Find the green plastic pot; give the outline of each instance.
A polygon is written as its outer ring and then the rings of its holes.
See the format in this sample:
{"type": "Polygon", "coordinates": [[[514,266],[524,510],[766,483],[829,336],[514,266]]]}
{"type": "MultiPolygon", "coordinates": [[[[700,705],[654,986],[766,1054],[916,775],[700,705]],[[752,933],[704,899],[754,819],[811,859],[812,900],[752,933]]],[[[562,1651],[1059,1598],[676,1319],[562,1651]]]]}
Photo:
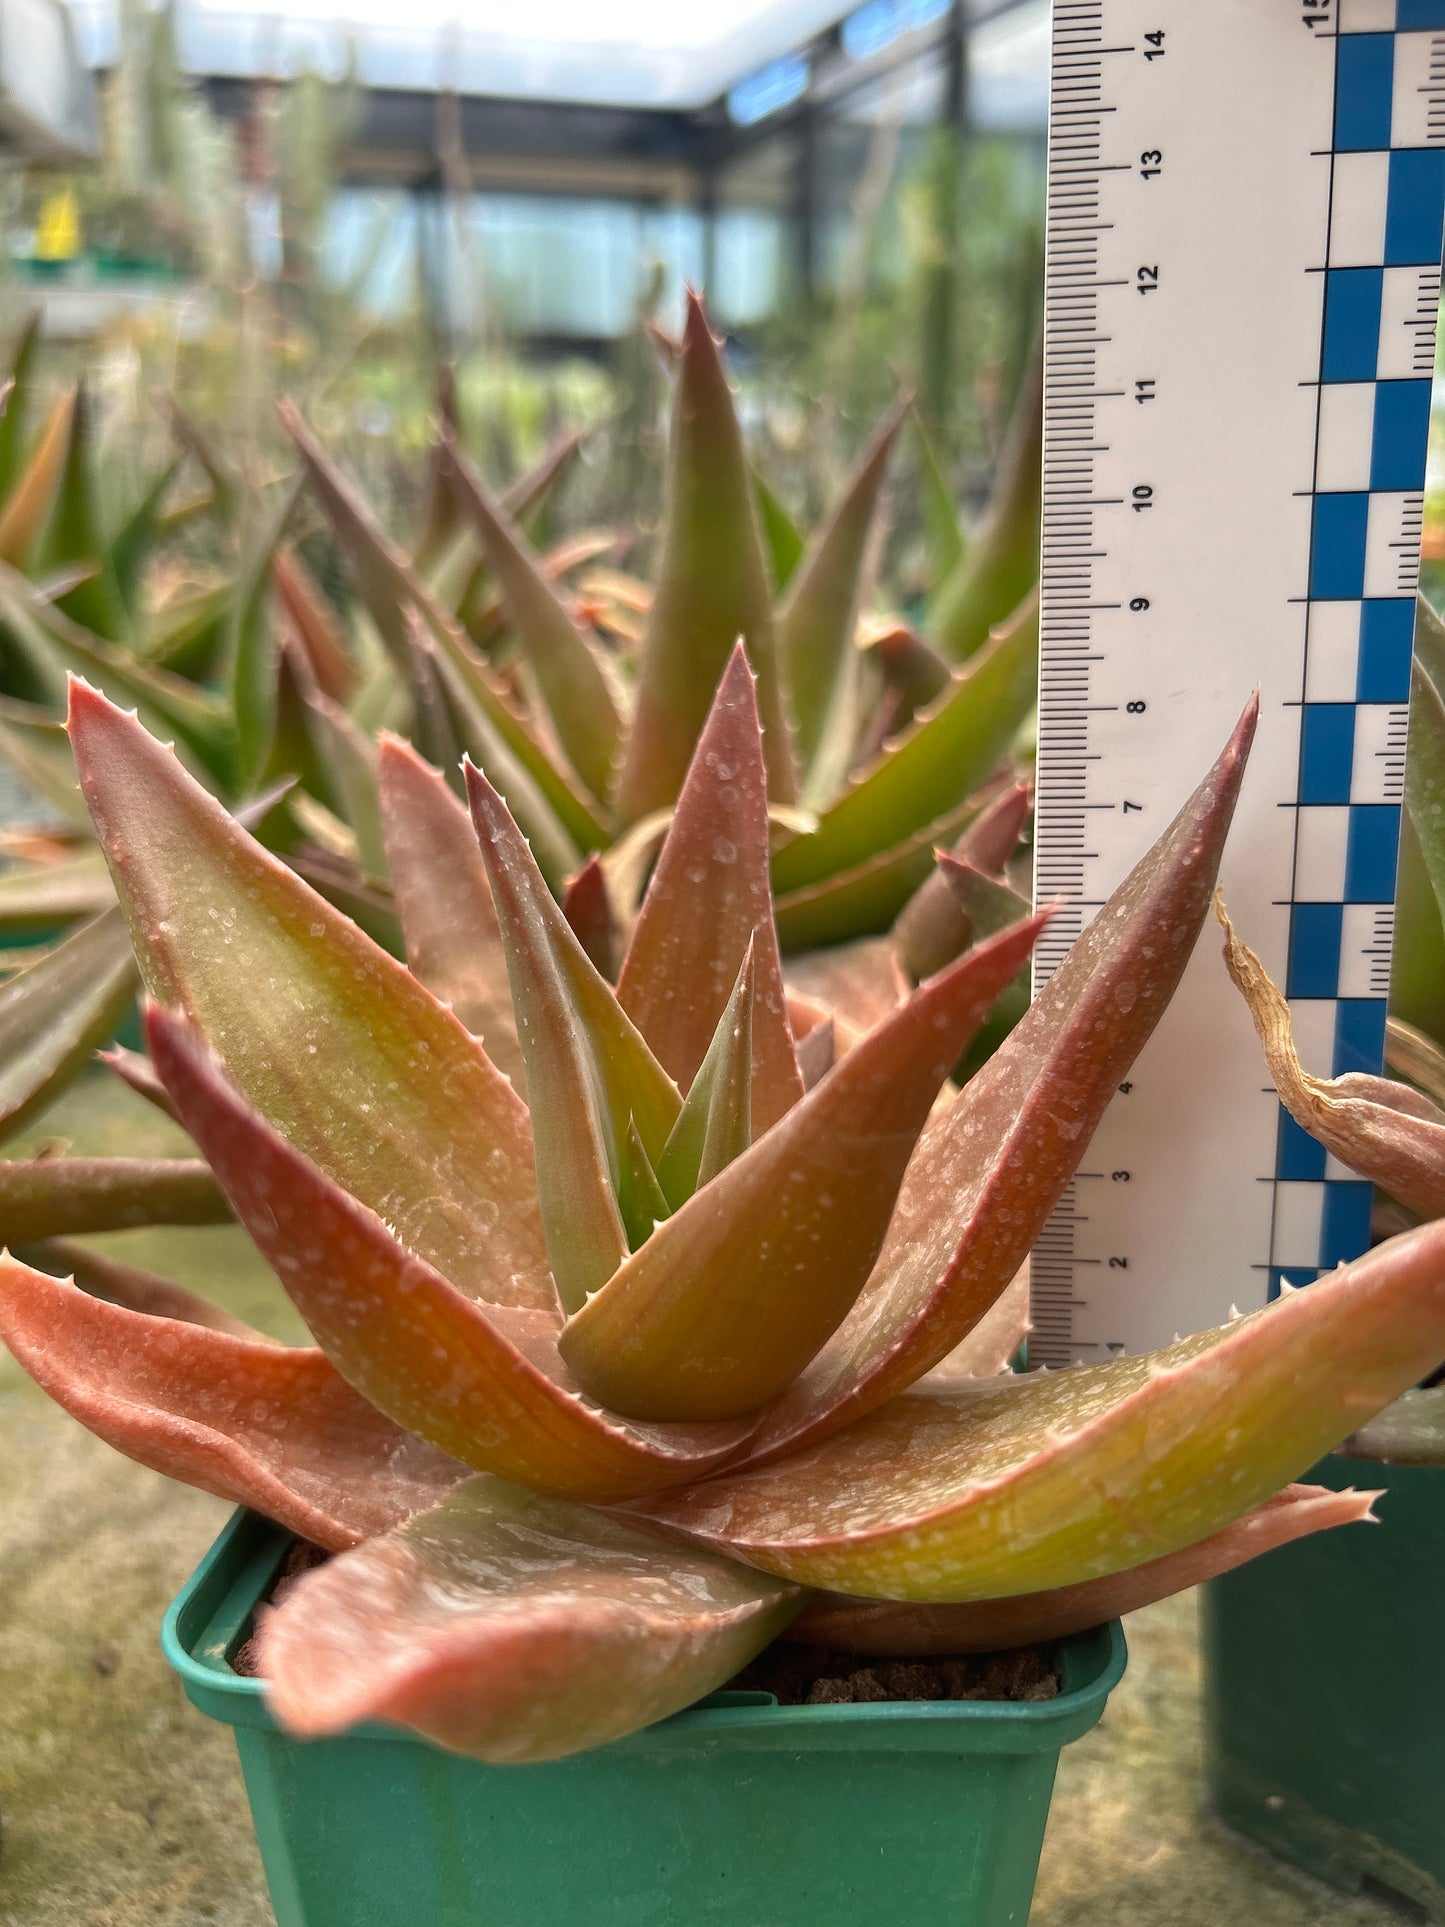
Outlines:
{"type": "Polygon", "coordinates": [[[299,1742],[276,1730],[258,1684],[228,1666],[285,1556],[289,1538],[251,1513],[237,1513],[167,1614],[162,1645],[193,1703],[234,1730],[279,1927],[575,1927],[819,1927],[876,1927],[883,1919],[945,1927],[1022,1927],[1027,1919],[1059,1750],[1095,1725],[1126,1661],[1118,1622],[1057,1644],[1053,1657],[1064,1690],[1041,1704],[951,1702],[782,1708],[767,1694],[724,1692],[629,1739],[554,1764],[495,1768],[459,1758],[383,1726],[366,1726],[335,1740],[299,1742]]]}
{"type": "Polygon", "coordinates": [[[1206,1769],[1211,1803],[1226,1823],[1339,1889],[1401,1897],[1432,1919],[1445,1920],[1445,1684],[1438,1657],[1442,1604],[1445,1600],[1445,1471],[1394,1467],[1332,1456],[1307,1476],[1333,1488],[1382,1489],[1378,1527],[1326,1532],[1267,1555],[1205,1588],[1206,1769]]]}

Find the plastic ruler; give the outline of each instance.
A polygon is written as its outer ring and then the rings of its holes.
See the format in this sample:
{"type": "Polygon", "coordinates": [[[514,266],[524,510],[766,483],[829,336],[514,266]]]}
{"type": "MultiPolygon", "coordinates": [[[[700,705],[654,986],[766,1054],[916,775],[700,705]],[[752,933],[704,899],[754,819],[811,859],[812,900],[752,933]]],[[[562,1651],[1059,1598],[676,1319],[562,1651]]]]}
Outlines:
{"type": "MultiPolygon", "coordinates": [[[[1206,771],[1255,685],[1262,690],[1261,724],[1221,878],[1237,926],[1289,992],[1305,1067],[1322,1074],[1381,1066],[1445,198],[1445,0],[1054,0],[1048,201],[1042,637],[1036,895],[1063,905],[1037,959],[1044,977],[1206,771]]],[[[1248,1308],[1365,1248],[1371,1193],[1291,1124],[1274,1095],[1245,1008],[1226,976],[1211,920],[1174,1005],[1111,1107],[1034,1255],[1032,1362],[1054,1365],[1149,1348],[1248,1308]]]]}

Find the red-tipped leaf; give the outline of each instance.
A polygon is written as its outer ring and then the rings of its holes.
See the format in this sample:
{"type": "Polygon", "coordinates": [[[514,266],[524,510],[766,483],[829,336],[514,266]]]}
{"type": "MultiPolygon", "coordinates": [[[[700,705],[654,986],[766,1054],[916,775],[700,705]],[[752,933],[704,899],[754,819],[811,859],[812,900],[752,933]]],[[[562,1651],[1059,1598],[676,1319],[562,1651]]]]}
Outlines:
{"type": "Polygon", "coordinates": [[[757,676],[772,800],[792,804],[798,798],[791,729],[773,623],[769,581],[750,475],[726,373],[700,298],[691,294],[675,389],[669,458],[667,509],[659,574],[638,677],[638,705],[620,781],[618,806],[625,823],[675,802],[716,688],[737,639],[742,638],[757,676]]]}
{"type": "Polygon", "coordinates": [[[826,1594],[812,1600],[790,1629],[789,1639],[854,1654],[905,1657],[989,1652],[1048,1642],[1097,1626],[1228,1572],[1260,1555],[1324,1529],[1373,1520],[1372,1501],[1381,1494],[1293,1484],[1233,1524],[1188,1547],[1114,1575],[1050,1591],[996,1600],[940,1605],[873,1602],[826,1594]]]}
{"type": "Polygon", "coordinates": [[[505,1290],[517,1304],[555,1305],[532,1176],[530,1132],[524,1103],[461,1023],[399,964],[244,832],[139,725],[82,684],[73,685],[70,729],[82,785],[128,918],[143,974],[153,997],[183,1008],[225,1060],[229,1073],[275,1128],[347,1190],[383,1215],[412,1250],[437,1266],[460,1289],[505,1290]]]}
{"type": "Polygon", "coordinates": [[[452,488],[474,528],[507,607],[511,625],[562,750],[592,794],[604,802],[610,792],[621,733],[621,721],[612,689],[593,649],[539,565],[526,539],[501,506],[493,501],[445,424],[441,425],[441,446],[450,459],[452,488]]]}
{"type": "Polygon", "coordinates": [[[769,879],[767,777],[753,677],[741,645],[732,652],[700,738],[630,941],[618,984],[617,998],[683,1092],[687,1091],[705,1056],[750,945],[754,948],[755,989],[752,1015],[754,1131],[761,1136],[803,1093],[786,1014],[769,879]]]}
{"type": "Polygon", "coordinates": [[[409,1728],[454,1751],[506,1764],[551,1759],[605,1743],[682,1709],[723,1683],[775,1636],[797,1609],[798,1592],[717,1555],[668,1543],[620,1519],[545,1498],[490,1478],[460,1486],[436,1511],[305,1576],[260,1626],[259,1657],[271,1708],[285,1728],[306,1737],[334,1733],[376,1718],[409,1728]]]}
{"type": "Polygon", "coordinates": [[[1035,917],[983,947],[925,986],[857,1045],[785,1118],[663,1224],[565,1326],[558,1345],[585,1387],[614,1410],[654,1420],[707,1420],[740,1416],[780,1394],[839,1326],[867,1279],[884,1237],[907,1161],[937,1093],[995,998],[1026,960],[1044,919],[1035,917]]]}
{"type": "Polygon", "coordinates": [[[1079,1162],[1110,1098],[1166,1008],[1197,941],[1210,899],[1258,711],[1252,700],[1214,767],[1166,831],[1095,918],[1004,1044],[925,1132],[908,1172],[880,1259],[851,1316],[770,1418],[759,1449],[783,1452],[884,1402],[936,1364],[965,1337],[1017,1272],[1079,1162]]]}
{"type": "MultiPolygon", "coordinates": [[[[546,1313],[466,1298],[365,1208],[277,1135],[241,1096],[184,1020],[156,1009],[148,1019],[152,1053],[186,1127],[201,1145],[237,1213],[335,1367],[364,1397],[396,1422],[468,1464],[567,1497],[608,1502],[699,1475],[735,1451],[747,1437],[747,1427],[639,1428],[616,1420],[585,1401],[556,1354],[553,1321],[546,1313]]],[[[506,1262],[500,1240],[482,1241],[477,1264],[506,1262]]],[[[486,1281],[498,1295],[509,1289],[503,1272],[486,1281]]]]}
{"type": "Polygon", "coordinates": [[[0,1337],[46,1393],[106,1442],[149,1468],[266,1514],[299,1535],[330,1548],[345,1548],[435,1505],[465,1474],[465,1469],[396,1427],[354,1392],[316,1349],[294,1349],[108,1304],[67,1283],[0,1255],[0,1337]]]}
{"type": "Polygon", "coordinates": [[[1094,1581],[1195,1545],[1265,1502],[1445,1357],[1445,1220],[1403,1235],[1259,1312],[1147,1356],[1066,1370],[916,1388],[837,1435],[770,1465],[719,1476],[682,1494],[662,1495],[644,1506],[646,1513],[796,1582],[873,1598],[919,1601],[989,1600],[1094,1581]]]}
{"type": "Polygon", "coordinates": [[[553,1274],[564,1306],[572,1310],[608,1280],[626,1255],[628,1246],[616,1196],[622,1152],[630,1126],[635,1126],[649,1160],[660,1156],[681,1104],[678,1093],[582,947],[548,888],[502,798],[472,765],[466,765],[468,795],[497,914],[524,1063],[535,1148],[536,1185],[553,1274]]]}
{"type": "Polygon", "coordinates": [[[443,778],[407,744],[385,733],[379,738],[378,781],[387,863],[412,973],[482,1041],[491,1060],[525,1093],[524,1071],[507,979],[505,956],[484,864],[468,812],[443,778]]]}

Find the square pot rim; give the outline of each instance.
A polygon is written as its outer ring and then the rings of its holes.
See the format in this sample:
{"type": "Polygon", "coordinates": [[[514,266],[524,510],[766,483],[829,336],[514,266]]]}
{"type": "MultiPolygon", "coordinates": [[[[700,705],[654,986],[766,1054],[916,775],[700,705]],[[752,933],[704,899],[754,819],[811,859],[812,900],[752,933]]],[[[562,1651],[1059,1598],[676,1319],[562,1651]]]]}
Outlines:
{"type": "MultiPolygon", "coordinates": [[[[875,1752],[1032,1753],[1057,1750],[1095,1726],[1126,1665],[1127,1650],[1121,1624],[1117,1621],[1050,1643],[1064,1690],[1044,1702],[945,1701],[783,1707],[766,1694],[722,1691],[643,1730],[594,1750],[595,1755],[691,1750],[702,1744],[738,1749],[875,1752]]],[[[277,1731],[261,1680],[235,1673],[229,1664],[295,1535],[244,1507],[234,1512],[169,1607],[161,1631],[161,1648],[191,1701],[210,1716],[232,1726],[277,1731]]],[[[439,1751],[416,1735],[377,1722],[353,1727],[332,1744],[361,1739],[439,1751]]]]}

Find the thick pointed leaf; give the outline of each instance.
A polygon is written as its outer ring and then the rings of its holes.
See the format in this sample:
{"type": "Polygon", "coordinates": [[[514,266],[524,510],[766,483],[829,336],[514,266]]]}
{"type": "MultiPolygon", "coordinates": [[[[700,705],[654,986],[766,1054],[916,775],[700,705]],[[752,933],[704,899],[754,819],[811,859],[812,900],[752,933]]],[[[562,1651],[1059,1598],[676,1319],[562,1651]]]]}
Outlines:
{"type": "Polygon", "coordinates": [[[136,973],[125,921],[115,906],[0,986],[0,1134],[9,1134],[44,1107],[83,1068],[98,1045],[107,1042],[133,998],[136,973]]]}
{"type": "Polygon", "coordinates": [[[146,571],[162,538],[164,523],[164,508],[180,463],[174,459],[166,463],[152,478],[109,542],[109,560],[115,583],[128,621],[133,624],[142,609],[142,592],[146,583],[146,571]]]}
{"type": "Polygon", "coordinates": [[[486,1478],[459,1487],[436,1511],[305,1576],[261,1625],[258,1653],[271,1707],[285,1729],[308,1736],[333,1733],[375,1718],[412,1729],[452,1751],[507,1764],[552,1759],[616,1739],[682,1709],[722,1684],[781,1631],[797,1608],[799,1593],[716,1555],[667,1543],[627,1522],[486,1478]]]}
{"type": "Polygon", "coordinates": [[[1445,621],[1423,595],[1417,595],[1416,602],[1414,641],[1414,654],[1418,667],[1433,683],[1438,691],[1445,693],[1445,621]]]}
{"type": "Polygon", "coordinates": [[[788,588],[806,549],[806,539],[776,493],[763,476],[755,468],[752,472],[753,491],[774,589],[780,595],[788,588]]]}
{"type": "Polygon", "coordinates": [[[858,728],[857,657],[854,638],[871,536],[888,467],[906,403],[901,401],[885,418],[867,446],[831,516],[817,532],[793,578],[777,619],[777,637],[788,679],[805,800],[819,805],[832,797],[846,774],[858,728]]]}
{"type": "Polygon", "coordinates": [[[732,652],[691,764],[634,929],[618,984],[618,1000],[682,1090],[688,1090],[714,1035],[749,946],[754,944],[756,985],[752,1021],[754,1061],[753,1119],[759,1136],[796,1102],[802,1090],[786,1016],[768,873],[769,828],[763,748],[752,673],[740,646],[732,652]]]}
{"type": "Polygon", "coordinates": [[[378,793],[377,746],[347,711],[317,689],[302,689],[303,714],[318,756],[331,773],[345,821],[355,840],[355,862],[365,877],[386,880],[387,872],[384,831],[378,793]]]}
{"type": "Polygon", "coordinates": [[[845,1431],[773,1465],[719,1476],[680,1495],[661,1495],[640,1509],[781,1576],[858,1596],[915,1601],[984,1600],[1078,1585],[1184,1550],[1260,1506],[1445,1356],[1445,1221],[1412,1231],[1259,1312],[1147,1356],[1048,1374],[1010,1375],[909,1392],[845,1431]]]}
{"type": "Polygon", "coordinates": [[[285,543],[279,543],[271,557],[272,580],[317,686],[335,702],[346,704],[355,692],[356,674],[341,628],[319,587],[299,555],[285,543]]]}
{"type": "Polygon", "coordinates": [[[414,1252],[435,1263],[460,1290],[498,1290],[499,1276],[517,1304],[554,1304],[532,1179],[526,1107],[472,1037],[409,973],[253,840],[135,723],[80,684],[72,698],[71,735],[82,783],[129,919],[138,957],[150,994],[185,1009],[271,1124],[345,1187],[385,1217],[414,1252]]]}
{"type": "Polygon", "coordinates": [[[40,335],[41,310],[37,306],[31,310],[18,333],[10,360],[9,375],[0,415],[0,504],[6,500],[21,471],[33,389],[34,371],[40,335]]]}
{"type": "Polygon", "coordinates": [[[940,700],[821,816],[817,830],[778,851],[773,862],[773,887],[780,896],[867,861],[947,814],[982,786],[1004,756],[1036,699],[1039,606],[1036,601],[1021,609],[964,671],[957,674],[940,700]]]}
{"type": "Polygon", "coordinates": [[[526,1077],[535,1151],[537,1189],[552,1270],[564,1307],[576,1309],[613,1274],[629,1249],[615,1196],[629,1125],[634,1123],[649,1160],[660,1156],[681,1104],[676,1089],[584,951],[546,885],[498,792],[468,763],[467,788],[501,932],[526,1077]]]}
{"type": "Polygon", "coordinates": [[[629,1249],[634,1250],[640,1247],[670,1212],[671,1208],[634,1124],[629,1122],[626,1139],[620,1151],[617,1190],[617,1202],[629,1249]]]}
{"type": "Polygon", "coordinates": [[[1216,764],[1170,826],[1094,919],[1009,1038],[925,1133],[909,1169],[880,1262],[849,1319],[769,1419],[758,1449],[780,1452],[886,1400],[935,1365],[964,1338],[1017,1272],[1079,1162],[1108,1102],[1167,1005],[1199,938],[1258,714],[1252,701],[1216,764]]]}
{"type": "MultiPolygon", "coordinates": [[[[454,542],[460,526],[452,482],[453,464],[445,439],[436,440],[429,451],[413,560],[420,571],[428,575],[454,542]]],[[[453,435],[460,436],[460,416],[454,363],[445,360],[438,363],[434,372],[432,413],[436,424],[453,435]]]]}
{"type": "Polygon", "coordinates": [[[63,393],[58,399],[19,476],[0,507],[0,561],[16,568],[26,565],[50,513],[69,447],[71,421],[77,400],[74,387],[63,393]]]}
{"type": "Polygon", "coordinates": [[[853,943],[834,946],[789,959],[786,976],[789,992],[808,999],[847,1025],[846,1046],[890,1015],[904,999],[910,987],[901,972],[893,948],[885,939],[865,938],[853,943]]]}
{"type": "MultiPolygon", "coordinates": [[[[384,534],[361,494],[323,450],[292,405],[284,402],[278,409],[282,425],[295,444],[339,543],[347,554],[368,613],[396,662],[405,673],[413,645],[409,630],[409,612],[415,610],[435,642],[443,670],[532,785],[554,823],[542,825],[576,847],[564,849],[563,874],[575,867],[581,853],[605,844],[606,833],[592,810],[529,734],[470,647],[462,630],[384,534]]],[[[505,789],[495,756],[479,755],[500,787],[505,789]]],[[[519,812],[524,804],[519,792],[510,799],[519,812]]],[[[485,747],[463,735],[475,753],[485,747]]]]}
{"type": "Polygon", "coordinates": [[[519,525],[535,534],[535,523],[547,510],[561,482],[575,461],[582,441],[582,433],[574,431],[561,436],[549,447],[532,467],[508,486],[501,498],[505,510],[519,525]]]}
{"type": "Polygon", "coordinates": [[[20,777],[23,784],[65,819],[66,823],[90,835],[90,822],[80,793],[64,725],[49,711],[0,698],[0,755],[20,777]]]}
{"type": "Polygon", "coordinates": [[[719,1420],[753,1411],[785,1389],[837,1328],[858,1296],[878,1255],[911,1152],[940,1088],[997,994],[1025,962],[1044,919],[1036,918],[982,947],[924,987],[858,1044],[787,1116],[678,1211],[565,1326],[558,1345],[584,1387],[616,1411],[654,1420],[719,1420]]]}
{"type": "Polygon", "coordinates": [[[1425,1217],[1445,1215],[1445,1113],[1408,1086],[1355,1072],[1326,1081],[1305,1072],[1294,1047],[1290,1007],[1255,955],[1237,936],[1219,898],[1215,909],[1225,932],[1225,958],[1231,977],[1248,1003],[1278,1095],[1295,1120],[1340,1160],[1425,1217]]]}
{"type": "Polygon", "coordinates": [[[621,717],[610,685],[594,651],[542,570],[523,536],[499,504],[494,503],[454,441],[443,434],[443,444],[451,458],[454,486],[476,531],[509,612],[512,630],[530,669],[561,748],[592,794],[605,801],[610,792],[621,735],[621,717]]]}
{"type": "Polygon", "coordinates": [[[1015,921],[1027,906],[1027,901],[1006,881],[989,875],[973,863],[946,850],[937,853],[938,871],[963,911],[968,923],[972,941],[987,936],[1015,921]]]}
{"type": "Polygon", "coordinates": [[[1386,1034],[1386,1066],[1394,1077],[1407,1079],[1441,1108],[1445,1110],[1445,1052],[1435,1040],[1397,1017],[1387,1017],[1386,1034]]]}
{"type": "Polygon", "coordinates": [[[1233,1524],[1188,1547],[1117,1574],[1050,1591],[991,1601],[933,1606],[857,1600],[829,1594],[812,1600],[789,1631],[789,1639],[854,1654],[905,1657],[991,1652],[1047,1642],[1084,1631],[1230,1571],[1261,1554],[1324,1529],[1373,1520],[1372,1503],[1380,1494],[1293,1484],[1233,1524]]]}
{"type": "MultiPolygon", "coordinates": [[[[840,1052],[838,1027],[834,1018],[809,1012],[815,1020],[795,1029],[797,1057],[806,1092],[812,1090],[833,1067],[840,1052]]],[[[803,1008],[796,1000],[790,999],[790,1012],[797,1018],[803,1008]]]]}
{"type": "Polygon", "coordinates": [[[967,545],[954,492],[945,473],[942,461],[921,411],[914,402],[910,407],[909,418],[918,453],[918,484],[926,539],[930,581],[937,589],[949,580],[963,562],[967,545]]]}
{"type": "Polygon", "coordinates": [[[1398,1016],[1432,1036],[1445,1037],[1445,924],[1408,807],[1402,811],[1396,891],[1395,932],[1390,990],[1390,1009],[1398,1016]]]}
{"type": "Polygon", "coordinates": [[[170,406],[171,428],[177,442],[203,471],[209,483],[215,511],[223,525],[231,525],[237,520],[246,498],[244,485],[233,467],[211,438],[191,416],[172,399],[170,406]]]}
{"type": "Polygon", "coordinates": [[[0,935],[34,934],[102,914],[115,903],[115,893],[102,858],[97,853],[87,852],[57,864],[22,868],[16,867],[0,872],[0,935]]]}
{"type": "Polygon", "coordinates": [[[194,1160],[159,1160],[57,1156],[0,1161],[0,1247],[28,1243],[53,1237],[119,1230],[149,1225],[211,1225],[228,1222],[231,1215],[221,1191],[204,1163],[194,1160]]]}
{"type": "Polygon", "coordinates": [[[278,676],[276,627],[272,603],[272,564],[296,506],[299,480],[286,488],[280,505],[255,534],[228,611],[228,649],[232,706],[237,734],[237,775],[242,794],[249,794],[261,784],[267,769],[276,725],[278,676]]]}
{"type": "Polygon", "coordinates": [[[582,847],[566,830],[528,766],[513,753],[510,743],[475,687],[441,653],[433,653],[432,662],[456,740],[504,797],[511,813],[522,830],[551,889],[559,893],[582,860],[582,847]]]}
{"type": "Polygon", "coordinates": [[[22,1263],[55,1278],[66,1279],[90,1296],[131,1311],[199,1326],[260,1342],[265,1336],[219,1306],[171,1280],[129,1264],[73,1239],[57,1238],[19,1246],[12,1255],[22,1263]]]}
{"type": "Polygon", "coordinates": [[[413,974],[482,1041],[491,1060],[525,1093],[525,1078],[506,971],[506,961],[485,868],[468,812],[438,772],[426,764],[409,745],[385,734],[379,739],[378,778],[387,861],[413,974]]]}
{"type": "Polygon", "coordinates": [[[569,880],[562,902],[563,913],[586,954],[602,976],[614,982],[617,972],[616,954],[617,933],[605,871],[599,858],[594,854],[574,877],[569,880]]]}
{"type": "Polygon", "coordinates": [[[1346,1440],[1339,1450],[1347,1456],[1387,1464],[1445,1467],[1445,1385],[1410,1389],[1346,1440]]]}
{"type": "Polygon", "coordinates": [[[709,1049],[687,1095],[657,1167],[658,1184],[674,1210],[746,1151],[752,1140],[752,1014],[756,993],[755,949],[750,945],[709,1049]]]}
{"type": "Polygon", "coordinates": [[[982,647],[992,628],[1005,620],[1032,590],[1038,579],[1041,509],[1043,402],[1043,354],[1038,350],[1019,398],[1016,415],[998,462],[991,496],[981,523],[951,575],[942,586],[930,610],[930,638],[954,661],[964,661],[982,647]]]}
{"type": "Polygon", "coordinates": [[[74,621],[97,636],[114,642],[122,637],[128,624],[101,521],[93,441],[92,412],[88,389],[83,382],[78,386],[70,416],[65,454],[45,526],[36,548],[36,567],[53,572],[74,564],[86,565],[90,571],[82,582],[60,598],[57,606],[74,621]]]}
{"type": "Polygon", "coordinates": [[[770,590],[751,482],[727,377],[701,301],[692,295],[674,395],[666,515],[660,569],[639,672],[637,710],[620,781],[618,807],[625,823],[675,802],[715,691],[740,636],[756,673],[771,796],[779,804],[797,801],[797,785],[783,672],[774,633],[770,590]]]}
{"type": "Polygon", "coordinates": [[[814,883],[775,896],[774,913],[781,946],[786,955],[843,944],[862,935],[886,932],[909,900],[935,870],[934,850],[951,842],[978,813],[978,802],[969,798],[952,811],[887,850],[814,883]]]}
{"type": "Polygon", "coordinates": [[[169,730],[211,781],[229,775],[232,761],[231,725],[217,699],[168,671],[148,663],[88,632],[46,601],[26,578],[0,564],[0,613],[13,632],[24,637],[28,648],[51,663],[62,680],[67,672],[85,676],[114,700],[139,704],[158,727],[169,730]]]}
{"type": "Polygon", "coordinates": [[[97,1059],[122,1080],[131,1090],[168,1116],[175,1118],[174,1108],[149,1059],[144,1053],[116,1044],[110,1050],[97,1052],[97,1059]]]}
{"type": "MultiPolygon", "coordinates": [[[[964,903],[937,865],[932,873],[910,900],[894,924],[893,941],[904,968],[915,982],[934,973],[966,948],[974,934],[964,903]]],[[[959,838],[950,854],[988,876],[1001,881],[1005,864],[1017,848],[1031,803],[1031,789],[1023,782],[1004,789],[959,838]]]]}
{"type": "Polygon", "coordinates": [[[41,1388],[108,1444],[152,1469],[266,1514],[303,1537],[335,1550],[348,1547],[435,1505],[464,1475],[464,1468],[397,1428],[352,1391],[317,1349],[295,1349],[113,1305],[0,1255],[0,1336],[41,1388]]]}
{"type": "MultiPolygon", "coordinates": [[[[277,1135],[235,1089],[183,1019],[155,1009],[149,1014],[152,1052],[186,1128],[204,1150],[238,1215],[326,1353],[350,1384],[397,1423],[465,1463],[564,1496],[606,1503],[697,1476],[736,1452],[750,1428],[733,1425],[697,1428],[633,1427],[586,1402],[555,1351],[555,1323],[547,1313],[468,1298],[392,1234],[387,1225],[277,1135]]],[[[476,1262],[492,1267],[494,1296],[508,1291],[495,1238],[477,1253],[476,1262]]]]}
{"type": "Polygon", "coordinates": [[[1445,908],[1445,696],[1417,662],[1412,672],[1408,755],[1406,761],[1405,802],[1438,904],[1445,908]]]}

